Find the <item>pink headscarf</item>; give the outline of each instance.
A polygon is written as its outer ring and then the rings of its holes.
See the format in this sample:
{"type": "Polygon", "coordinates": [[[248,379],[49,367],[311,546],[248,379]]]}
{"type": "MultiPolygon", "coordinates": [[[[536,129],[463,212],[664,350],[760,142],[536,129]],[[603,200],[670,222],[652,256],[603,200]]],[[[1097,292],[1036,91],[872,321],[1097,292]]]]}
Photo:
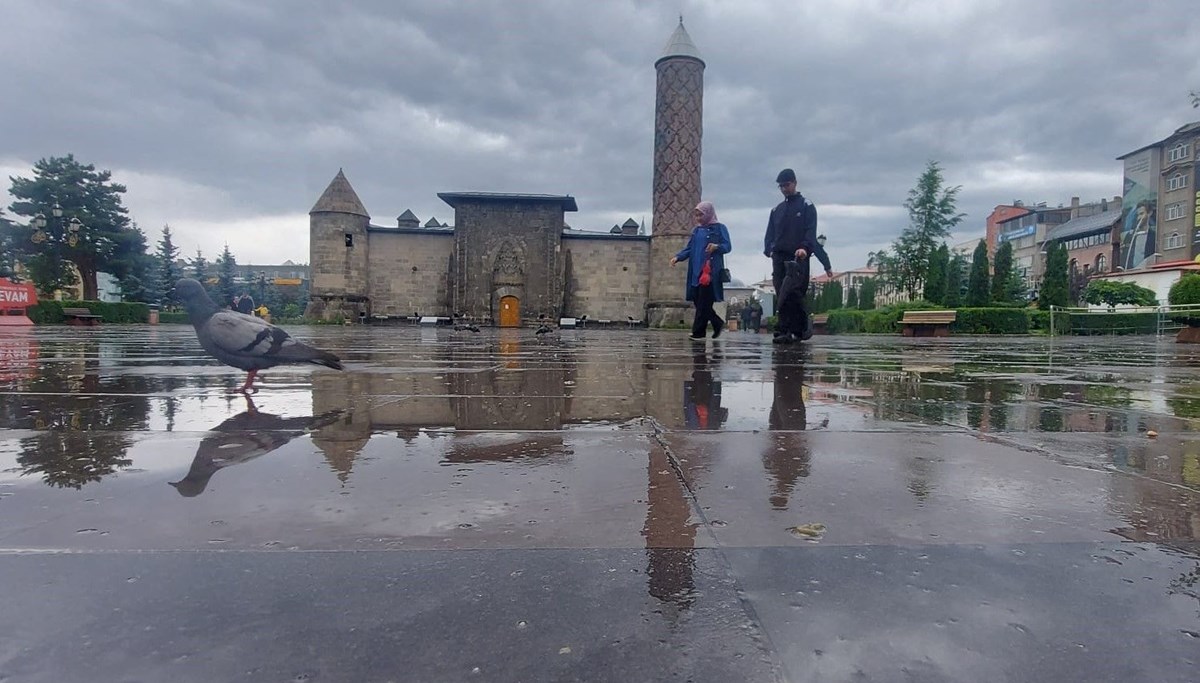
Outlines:
{"type": "Polygon", "coordinates": [[[695,209],[701,211],[701,216],[697,225],[703,226],[712,224],[717,222],[714,204],[708,201],[702,201],[696,205],[695,209]]]}

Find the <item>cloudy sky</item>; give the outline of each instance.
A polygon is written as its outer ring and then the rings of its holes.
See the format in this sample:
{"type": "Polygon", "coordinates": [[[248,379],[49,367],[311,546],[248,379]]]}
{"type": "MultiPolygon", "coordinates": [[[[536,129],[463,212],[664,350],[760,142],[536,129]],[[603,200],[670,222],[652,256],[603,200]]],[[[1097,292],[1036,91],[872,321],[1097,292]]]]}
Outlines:
{"type": "Polygon", "coordinates": [[[603,230],[629,217],[650,219],[655,61],[681,14],[706,63],[703,184],[734,239],[734,277],[757,280],[769,271],[760,253],[766,214],[778,198],[773,176],[782,166],[796,167],[802,191],[817,204],[836,270],[862,265],[869,251],[888,245],[908,220],[901,204],[928,160],[941,161],[949,184],[963,185],[960,208],[969,215],[955,239],[979,236],[991,207],[1017,198],[1054,205],[1121,194],[1121,164],[1113,159],[1200,117],[1187,95],[1200,87],[1200,17],[1193,0],[874,0],[482,1],[130,0],[126,2],[7,0],[0,6],[0,173],[27,176],[35,159],[66,154],[114,171],[135,221],[153,238],[169,222],[185,252],[217,253],[226,241],[241,262],[308,261],[307,210],[342,167],[377,224],[390,225],[405,208],[452,223],[454,213],[434,195],[440,191],[476,190],[572,194],[581,210],[567,219],[576,228],[603,230]]]}

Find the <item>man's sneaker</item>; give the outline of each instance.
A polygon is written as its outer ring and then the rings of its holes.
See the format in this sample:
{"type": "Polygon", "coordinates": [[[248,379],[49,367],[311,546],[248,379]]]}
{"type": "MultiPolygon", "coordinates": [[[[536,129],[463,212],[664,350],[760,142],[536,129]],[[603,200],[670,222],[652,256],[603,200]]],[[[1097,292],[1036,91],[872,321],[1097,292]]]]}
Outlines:
{"type": "Polygon", "coordinates": [[[785,340],[787,340],[788,335],[785,333],[778,333],[773,337],[772,342],[774,344],[780,344],[789,343],[785,340]]]}

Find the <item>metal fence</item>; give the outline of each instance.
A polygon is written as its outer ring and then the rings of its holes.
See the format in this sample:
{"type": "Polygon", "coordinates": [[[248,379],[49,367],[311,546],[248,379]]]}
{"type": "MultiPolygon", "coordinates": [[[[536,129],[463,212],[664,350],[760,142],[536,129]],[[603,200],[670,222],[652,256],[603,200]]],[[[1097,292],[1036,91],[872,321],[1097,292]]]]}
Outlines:
{"type": "Polygon", "coordinates": [[[1186,318],[1193,317],[1200,319],[1200,305],[1163,305],[1159,306],[1125,306],[1107,309],[1050,306],[1049,335],[1086,333],[1091,334],[1127,334],[1147,331],[1145,321],[1130,316],[1135,315],[1153,315],[1154,331],[1158,336],[1171,335],[1187,325],[1186,318]],[[1068,320],[1064,331],[1062,320],[1064,316],[1068,320]],[[1115,324],[1108,323],[1115,320],[1115,324]]]}

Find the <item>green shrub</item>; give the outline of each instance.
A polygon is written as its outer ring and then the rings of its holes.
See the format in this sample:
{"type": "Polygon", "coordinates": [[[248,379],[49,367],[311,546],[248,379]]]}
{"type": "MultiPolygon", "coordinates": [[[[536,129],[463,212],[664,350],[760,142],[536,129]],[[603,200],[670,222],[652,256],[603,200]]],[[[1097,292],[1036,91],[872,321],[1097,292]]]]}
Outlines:
{"type": "Polygon", "coordinates": [[[1158,315],[1152,312],[1142,313],[1119,313],[1097,312],[1095,313],[1073,313],[1069,315],[1069,324],[1071,333],[1082,335],[1117,334],[1156,334],[1158,329],[1158,315]]]}
{"type": "Polygon", "coordinates": [[[186,324],[190,323],[187,313],[183,312],[160,311],[159,316],[160,323],[167,324],[186,324]]]}
{"type": "Polygon", "coordinates": [[[778,321],[778,316],[773,316],[766,317],[764,324],[768,331],[775,331],[778,321]]]}
{"type": "Polygon", "coordinates": [[[29,316],[37,324],[52,324],[65,322],[65,317],[62,311],[66,308],[85,308],[95,315],[99,315],[103,323],[117,324],[146,323],[149,317],[149,306],[144,303],[120,302],[115,303],[95,301],[62,301],[46,300],[29,309],[29,316]]]}
{"type": "MultiPolygon", "coordinates": [[[[1168,298],[1168,303],[1173,306],[1200,305],[1200,274],[1186,274],[1170,287],[1168,298]]],[[[1200,326],[1200,309],[1171,314],[1172,319],[1184,322],[1194,326],[1200,326]]]]}
{"type": "Polygon", "coordinates": [[[1027,334],[1030,326],[1030,317],[1027,311],[1019,308],[1003,307],[990,307],[986,308],[958,308],[956,318],[950,328],[955,332],[963,334],[1027,334]]]}
{"type": "Polygon", "coordinates": [[[870,333],[894,333],[898,331],[898,322],[906,310],[938,310],[943,308],[922,299],[917,301],[903,302],[886,306],[881,308],[866,312],[863,322],[863,331],[870,333]]]}
{"type": "Polygon", "coordinates": [[[27,313],[28,317],[36,324],[54,324],[63,322],[64,318],[62,311],[63,306],[60,302],[53,300],[44,300],[35,305],[28,308],[27,313]]]}
{"type": "Polygon", "coordinates": [[[829,312],[825,330],[830,334],[837,334],[860,333],[864,331],[864,323],[868,312],[854,309],[837,309],[829,312]]]}

